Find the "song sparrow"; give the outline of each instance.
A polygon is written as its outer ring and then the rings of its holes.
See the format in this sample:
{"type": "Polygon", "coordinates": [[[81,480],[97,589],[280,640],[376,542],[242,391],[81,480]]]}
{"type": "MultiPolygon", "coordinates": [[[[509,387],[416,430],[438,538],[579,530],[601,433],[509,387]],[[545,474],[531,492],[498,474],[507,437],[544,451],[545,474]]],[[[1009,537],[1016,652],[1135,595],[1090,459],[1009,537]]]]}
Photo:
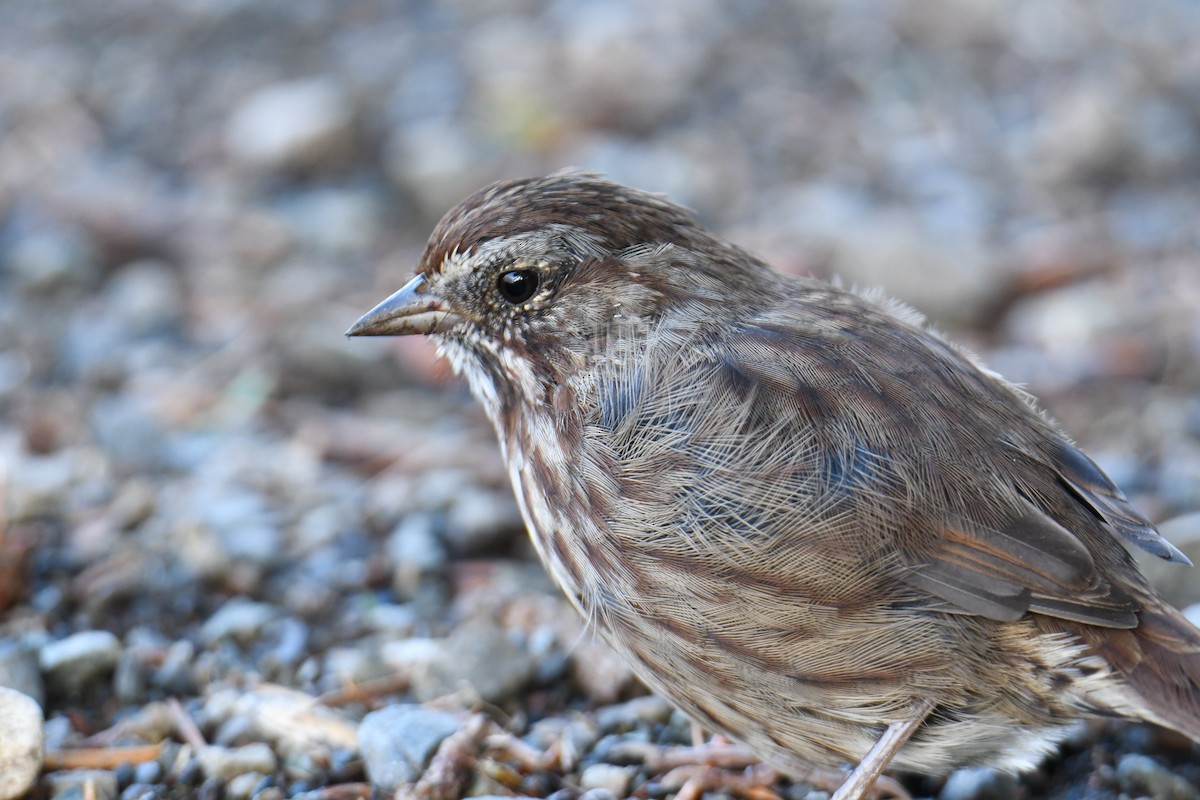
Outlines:
{"type": "Polygon", "coordinates": [[[974,763],[1019,771],[1036,765],[1080,715],[1116,715],[1152,721],[1200,741],[1200,632],[1155,594],[1123,545],[1132,544],[1167,560],[1188,563],[1091,460],[1072,445],[1020,391],[927,328],[916,313],[892,302],[781,274],[696,225],[687,212],[663,199],[586,174],[560,173],[488,186],[449,212],[435,229],[414,279],[355,323],[349,335],[429,334],[468,382],[495,425],[522,513],[541,559],[576,606],[648,684],[705,726],[738,740],[784,772],[803,773],[809,765],[858,765],[836,796],[862,797],[887,764],[926,774],[974,763]]]}

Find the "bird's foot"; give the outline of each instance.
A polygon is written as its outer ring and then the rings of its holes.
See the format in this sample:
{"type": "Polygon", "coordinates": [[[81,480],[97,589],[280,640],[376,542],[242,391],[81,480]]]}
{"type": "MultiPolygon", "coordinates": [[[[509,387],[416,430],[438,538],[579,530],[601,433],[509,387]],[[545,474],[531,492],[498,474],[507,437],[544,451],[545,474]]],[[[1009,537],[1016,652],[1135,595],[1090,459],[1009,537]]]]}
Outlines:
{"type": "MultiPolygon", "coordinates": [[[[637,760],[651,773],[659,776],[656,782],[666,789],[677,789],[676,800],[696,800],[709,790],[721,790],[748,800],[779,800],[779,794],[772,788],[783,775],[738,746],[718,742],[703,745],[667,747],[650,744],[632,743],[621,745],[610,751],[610,755],[625,760],[637,760]]],[[[844,788],[853,773],[841,770],[812,767],[801,773],[793,771],[789,775],[793,780],[833,794],[844,788]]],[[[887,776],[879,776],[871,787],[858,796],[866,800],[912,800],[911,796],[899,782],[887,776]]]]}

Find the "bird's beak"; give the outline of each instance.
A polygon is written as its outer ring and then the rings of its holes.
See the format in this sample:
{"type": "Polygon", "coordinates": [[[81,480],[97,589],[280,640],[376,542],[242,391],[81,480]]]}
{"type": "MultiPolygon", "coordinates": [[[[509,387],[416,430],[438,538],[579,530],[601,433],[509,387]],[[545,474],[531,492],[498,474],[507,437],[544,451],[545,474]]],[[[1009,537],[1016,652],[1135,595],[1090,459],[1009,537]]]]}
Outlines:
{"type": "Polygon", "coordinates": [[[439,333],[447,330],[462,321],[463,317],[447,309],[445,303],[428,289],[427,278],[422,274],[418,274],[400,289],[370,310],[355,322],[346,333],[347,336],[383,336],[439,333]]]}

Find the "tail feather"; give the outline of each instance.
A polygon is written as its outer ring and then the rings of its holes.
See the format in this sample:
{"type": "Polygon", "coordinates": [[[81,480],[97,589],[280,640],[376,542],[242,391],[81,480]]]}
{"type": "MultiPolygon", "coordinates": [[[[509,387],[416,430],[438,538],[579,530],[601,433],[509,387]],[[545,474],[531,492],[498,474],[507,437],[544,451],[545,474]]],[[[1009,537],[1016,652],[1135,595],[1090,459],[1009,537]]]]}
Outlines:
{"type": "Polygon", "coordinates": [[[1155,597],[1140,613],[1139,626],[1126,632],[1087,628],[1084,638],[1125,678],[1126,701],[1135,707],[1144,719],[1177,731],[1200,743],[1200,631],[1176,610],[1155,597]]]}

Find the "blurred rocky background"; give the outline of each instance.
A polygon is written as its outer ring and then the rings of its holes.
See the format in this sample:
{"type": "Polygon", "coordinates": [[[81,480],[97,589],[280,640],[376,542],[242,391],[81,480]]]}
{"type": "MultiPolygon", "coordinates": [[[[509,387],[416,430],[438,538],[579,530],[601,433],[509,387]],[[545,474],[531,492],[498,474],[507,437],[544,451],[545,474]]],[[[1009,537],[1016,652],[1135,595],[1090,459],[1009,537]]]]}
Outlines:
{"type": "MultiPolygon", "coordinates": [[[[1200,561],[1200,6],[1191,0],[812,0],[781,2],[582,0],[116,0],[76,3],[0,0],[0,688],[0,798],[328,798],[414,796],[670,797],[685,778],[647,764],[638,747],[691,742],[687,723],[645,691],[590,637],[532,560],[486,423],[425,342],[346,341],[341,334],[360,313],[403,283],[436,219],[461,196],[493,180],[578,165],[672,197],[779,268],[887,288],[1030,389],[1186,552],[1200,561]]],[[[1083,728],[1060,757],[1021,781],[978,770],[907,784],[918,797],[1197,797],[1200,758],[1192,745],[1148,727],[1112,725],[1083,728]]],[[[1181,608],[1200,602],[1198,573],[1177,568],[1155,576],[1181,608]]],[[[792,800],[820,795],[783,781],[772,790],[792,800]]]]}

